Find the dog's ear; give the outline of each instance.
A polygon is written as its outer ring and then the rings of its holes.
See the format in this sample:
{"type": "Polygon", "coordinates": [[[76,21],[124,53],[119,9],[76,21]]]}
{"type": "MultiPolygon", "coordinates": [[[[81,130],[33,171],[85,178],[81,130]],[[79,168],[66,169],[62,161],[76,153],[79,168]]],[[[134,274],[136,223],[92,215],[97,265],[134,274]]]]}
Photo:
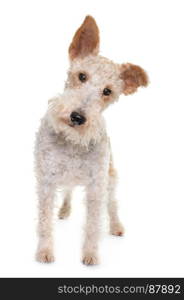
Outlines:
{"type": "Polygon", "coordinates": [[[148,84],[148,77],[145,71],[140,67],[139,66],[128,63],[126,64],[121,65],[121,70],[120,77],[123,81],[123,93],[126,95],[136,92],[137,88],[141,86],[145,88],[148,84]]]}
{"type": "Polygon", "coordinates": [[[87,15],[84,21],[80,27],[76,32],[74,36],[71,44],[69,48],[69,56],[71,60],[72,60],[78,57],[84,57],[90,54],[96,55],[98,54],[99,46],[99,30],[97,25],[93,17],[87,15]]]}

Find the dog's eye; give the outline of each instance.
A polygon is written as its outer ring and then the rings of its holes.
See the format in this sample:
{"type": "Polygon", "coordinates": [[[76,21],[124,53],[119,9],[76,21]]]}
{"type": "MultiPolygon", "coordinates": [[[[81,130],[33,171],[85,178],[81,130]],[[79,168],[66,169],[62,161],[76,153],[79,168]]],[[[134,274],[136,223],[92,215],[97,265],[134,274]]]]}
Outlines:
{"type": "Polygon", "coordinates": [[[103,95],[107,96],[111,94],[113,92],[108,88],[104,88],[103,93],[103,95]]]}
{"type": "Polygon", "coordinates": [[[81,82],[85,82],[87,79],[87,78],[86,74],[82,73],[79,73],[78,77],[81,82]]]}

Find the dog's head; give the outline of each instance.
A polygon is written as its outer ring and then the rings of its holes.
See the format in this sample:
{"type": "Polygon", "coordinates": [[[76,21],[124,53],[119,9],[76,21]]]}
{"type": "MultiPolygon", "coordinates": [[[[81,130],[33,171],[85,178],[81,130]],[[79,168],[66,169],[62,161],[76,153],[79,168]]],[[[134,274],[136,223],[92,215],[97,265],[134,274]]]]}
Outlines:
{"type": "Polygon", "coordinates": [[[117,64],[102,56],[98,55],[99,49],[99,30],[95,21],[91,16],[87,16],[82,24],[75,34],[69,48],[70,67],[64,93],[51,101],[49,110],[54,127],[57,132],[63,132],[67,138],[76,143],[81,143],[88,144],[91,139],[98,140],[103,132],[103,120],[101,113],[107,106],[117,100],[122,93],[126,95],[134,93],[140,86],[147,86],[148,82],[148,78],[144,70],[140,67],[129,63],[123,64],[117,64]]]}

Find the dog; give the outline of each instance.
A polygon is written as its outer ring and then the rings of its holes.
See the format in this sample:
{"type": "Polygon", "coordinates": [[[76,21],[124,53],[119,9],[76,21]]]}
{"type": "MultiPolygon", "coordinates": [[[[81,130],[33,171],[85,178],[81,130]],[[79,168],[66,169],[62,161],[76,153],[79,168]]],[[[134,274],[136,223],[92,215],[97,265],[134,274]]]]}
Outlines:
{"type": "Polygon", "coordinates": [[[140,67],[131,63],[117,64],[99,54],[99,29],[93,17],[87,16],[75,34],[69,48],[70,67],[63,94],[57,96],[49,101],[48,110],[43,118],[36,138],[35,155],[38,200],[39,204],[38,236],[39,240],[36,255],[37,262],[54,262],[52,227],[52,220],[55,192],[58,187],[62,187],[64,195],[63,204],[59,212],[59,218],[63,219],[69,216],[71,209],[71,194],[74,187],[80,185],[85,187],[86,195],[86,209],[87,213],[84,242],[82,252],[82,262],[86,265],[94,265],[99,263],[98,251],[102,206],[105,200],[110,222],[110,233],[116,236],[123,236],[124,230],[119,219],[115,194],[117,175],[113,162],[110,141],[106,132],[105,122],[102,113],[108,106],[118,100],[120,94],[128,95],[137,91],[138,87],[146,87],[148,83],[148,77],[145,71],[140,67]]]}

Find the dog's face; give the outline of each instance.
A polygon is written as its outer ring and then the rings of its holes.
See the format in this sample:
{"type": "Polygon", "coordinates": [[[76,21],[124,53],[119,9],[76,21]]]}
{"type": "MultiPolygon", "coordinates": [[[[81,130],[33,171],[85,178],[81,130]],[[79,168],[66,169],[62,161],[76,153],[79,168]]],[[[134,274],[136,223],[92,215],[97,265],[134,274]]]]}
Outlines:
{"type": "Polygon", "coordinates": [[[71,65],[68,73],[68,77],[63,95],[55,100],[51,101],[51,107],[50,111],[54,120],[54,126],[57,131],[63,131],[67,138],[77,143],[80,141],[87,143],[92,139],[98,139],[100,132],[103,127],[101,113],[107,106],[117,100],[122,93],[126,95],[134,93],[139,86],[146,86],[148,82],[147,76],[144,70],[138,66],[129,63],[125,64],[116,64],[108,59],[98,55],[99,47],[99,31],[95,21],[91,16],[87,16],[81,26],[75,34],[69,49],[69,54],[71,65]]]}

